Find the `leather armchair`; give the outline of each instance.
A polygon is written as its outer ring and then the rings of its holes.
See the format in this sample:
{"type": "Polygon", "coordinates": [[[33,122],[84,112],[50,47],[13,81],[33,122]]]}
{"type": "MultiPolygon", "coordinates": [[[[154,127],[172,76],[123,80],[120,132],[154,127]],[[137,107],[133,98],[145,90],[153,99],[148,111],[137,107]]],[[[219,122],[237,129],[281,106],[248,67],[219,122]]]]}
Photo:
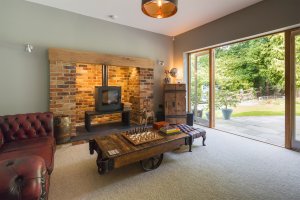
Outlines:
{"type": "Polygon", "coordinates": [[[44,113],[34,113],[14,115],[4,116],[0,116],[0,175],[1,179],[0,188],[0,199],[7,199],[15,195],[11,193],[17,189],[18,189],[17,194],[21,197],[27,197],[21,199],[40,199],[40,194],[38,194],[39,189],[45,185],[45,190],[47,194],[49,183],[49,176],[53,170],[54,163],[55,143],[53,127],[53,114],[49,112],[44,113]],[[13,166],[19,176],[10,171],[13,168],[8,166],[13,166]],[[33,178],[33,176],[42,177],[42,179],[33,178]],[[26,178],[28,177],[32,177],[32,181],[26,178]],[[20,190],[20,180],[22,183],[22,187],[20,190]],[[5,176],[5,180],[1,178],[5,176]]]}
{"type": "Polygon", "coordinates": [[[4,137],[2,132],[0,128],[0,149],[1,147],[4,143],[4,137]]]}
{"type": "Polygon", "coordinates": [[[47,186],[49,181],[47,172],[44,161],[41,157],[35,156],[28,156],[15,159],[11,159],[0,161],[0,175],[1,179],[0,184],[0,199],[10,200],[31,199],[46,199],[48,191],[47,192],[48,187],[47,186]]]}
{"type": "Polygon", "coordinates": [[[37,155],[42,157],[45,161],[49,174],[53,171],[53,163],[55,148],[55,142],[53,128],[53,114],[49,112],[44,113],[34,113],[14,115],[4,116],[0,116],[0,130],[3,134],[0,134],[0,140],[2,135],[3,141],[0,147],[0,160],[15,158],[20,156],[33,155],[37,155]]]}

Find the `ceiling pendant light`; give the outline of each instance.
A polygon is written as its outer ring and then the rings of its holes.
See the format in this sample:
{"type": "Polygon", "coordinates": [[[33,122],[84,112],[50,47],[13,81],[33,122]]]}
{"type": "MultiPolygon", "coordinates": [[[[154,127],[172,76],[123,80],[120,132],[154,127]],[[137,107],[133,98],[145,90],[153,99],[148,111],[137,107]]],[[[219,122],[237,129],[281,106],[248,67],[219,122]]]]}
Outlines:
{"type": "Polygon", "coordinates": [[[151,17],[156,18],[166,18],[172,16],[177,13],[177,8],[178,0],[142,0],[142,9],[143,13],[151,17]]]}

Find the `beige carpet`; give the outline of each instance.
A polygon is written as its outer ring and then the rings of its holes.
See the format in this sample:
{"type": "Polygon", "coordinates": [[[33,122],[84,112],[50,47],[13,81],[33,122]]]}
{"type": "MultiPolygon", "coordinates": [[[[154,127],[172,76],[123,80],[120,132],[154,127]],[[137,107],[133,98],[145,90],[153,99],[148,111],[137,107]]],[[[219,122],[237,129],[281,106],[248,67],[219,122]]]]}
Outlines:
{"type": "Polygon", "coordinates": [[[273,146],[215,130],[207,129],[208,137],[206,147],[201,146],[201,141],[197,140],[193,148],[193,152],[180,152],[166,153],[162,165],[156,170],[149,172],[143,172],[138,163],[112,171],[108,174],[102,176],[98,175],[96,165],[96,155],[89,155],[88,144],[84,144],[59,148],[55,156],[55,167],[51,179],[49,200],[89,199],[128,200],[172,200],[177,199],[181,200],[204,199],[268,199],[272,200],[279,199],[300,199],[300,153],[273,146]]]}

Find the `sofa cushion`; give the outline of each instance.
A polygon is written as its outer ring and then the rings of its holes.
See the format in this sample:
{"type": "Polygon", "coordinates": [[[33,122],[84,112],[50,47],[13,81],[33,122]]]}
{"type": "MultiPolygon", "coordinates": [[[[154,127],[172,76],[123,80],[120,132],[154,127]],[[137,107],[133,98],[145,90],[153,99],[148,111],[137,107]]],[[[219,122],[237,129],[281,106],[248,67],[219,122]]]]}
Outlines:
{"type": "Polygon", "coordinates": [[[44,146],[32,146],[32,148],[26,148],[14,151],[1,152],[0,155],[0,160],[12,159],[25,156],[39,156],[43,158],[44,159],[49,175],[52,172],[54,163],[54,151],[55,151],[53,147],[46,145],[44,146]]]}
{"type": "Polygon", "coordinates": [[[20,150],[33,148],[47,146],[50,148],[53,148],[55,151],[55,139],[52,137],[48,136],[46,137],[35,138],[28,140],[24,140],[14,141],[9,143],[5,143],[0,149],[0,153],[3,152],[15,151],[20,150]]]}
{"type": "Polygon", "coordinates": [[[44,161],[41,157],[35,156],[30,156],[26,157],[11,159],[0,161],[0,175],[1,179],[0,184],[0,199],[32,199],[30,200],[47,199],[48,183],[49,177],[47,173],[44,161]]]}
{"type": "Polygon", "coordinates": [[[49,112],[45,112],[47,113],[36,113],[24,114],[4,116],[0,116],[0,128],[3,134],[5,141],[6,142],[10,142],[18,140],[26,139],[35,138],[43,136],[53,136],[53,114],[49,112]]]}

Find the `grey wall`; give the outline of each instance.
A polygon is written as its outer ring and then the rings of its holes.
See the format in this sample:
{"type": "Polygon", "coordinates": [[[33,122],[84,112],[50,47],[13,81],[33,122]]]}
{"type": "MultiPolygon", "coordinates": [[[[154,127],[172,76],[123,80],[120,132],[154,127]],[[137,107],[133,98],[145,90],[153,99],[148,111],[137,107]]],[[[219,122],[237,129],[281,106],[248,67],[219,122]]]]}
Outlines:
{"type": "MultiPolygon", "coordinates": [[[[50,47],[54,47],[93,51],[110,54],[143,57],[155,60],[166,60],[166,66],[173,66],[173,49],[174,51],[174,66],[183,68],[183,54],[186,52],[258,34],[300,23],[299,0],[265,0],[257,4],[175,37],[174,48],[172,38],[165,36],[108,22],[95,19],[72,13],[19,0],[0,0],[0,115],[8,114],[43,111],[48,111],[48,96],[49,68],[46,50],[50,47]],[[24,51],[24,43],[32,43],[35,47],[34,52],[29,54],[24,51]]],[[[156,108],[162,100],[162,93],[161,86],[163,75],[163,68],[155,66],[155,102],[156,108]]]]}
{"type": "MultiPolygon", "coordinates": [[[[44,111],[48,111],[48,98],[49,66],[47,56],[47,48],[54,47],[93,51],[104,53],[117,55],[134,56],[148,58],[155,60],[165,60],[166,66],[172,65],[173,59],[173,42],[171,37],[166,36],[99,20],[68,12],[19,0],[1,0],[0,5],[0,111],[0,115],[31,112],[44,111]],[[24,44],[28,43],[33,44],[35,48],[33,53],[29,54],[24,51],[24,44]]],[[[162,100],[162,92],[161,87],[164,69],[157,65],[154,70],[155,81],[154,90],[154,101],[157,110],[158,105],[162,100]]]]}
{"type": "Polygon", "coordinates": [[[185,78],[186,76],[187,68],[185,63],[184,52],[195,50],[215,45],[239,39],[271,31],[300,23],[300,0],[264,0],[264,1],[224,17],[212,22],[179,35],[175,37],[174,48],[174,65],[183,68],[185,78]]]}

